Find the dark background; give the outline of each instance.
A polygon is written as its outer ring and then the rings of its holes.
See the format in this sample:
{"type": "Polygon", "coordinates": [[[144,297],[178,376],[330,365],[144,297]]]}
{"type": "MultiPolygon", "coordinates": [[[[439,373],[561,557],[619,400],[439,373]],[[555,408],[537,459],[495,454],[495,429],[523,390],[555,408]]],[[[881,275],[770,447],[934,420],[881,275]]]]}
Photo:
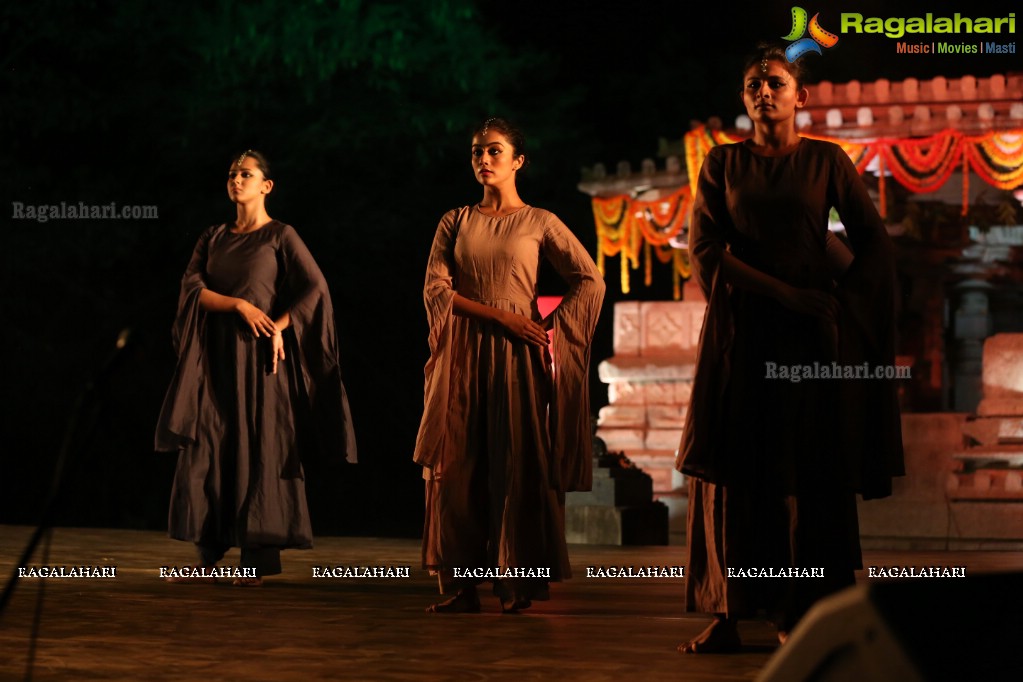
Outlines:
{"type": "MultiPolygon", "coordinates": [[[[655,156],[659,138],[679,139],[693,121],[719,115],[728,125],[741,110],[738,95],[742,57],[758,39],[776,39],[789,32],[789,2],[759,2],[753,9],[722,3],[591,3],[382,0],[311,3],[221,0],[189,6],[176,3],[42,2],[6,4],[0,11],[0,118],[5,146],[1,203],[155,205],[158,220],[15,221],[5,207],[3,259],[4,389],[0,523],[35,524],[76,398],[107,358],[121,329],[131,328],[133,341],[99,397],[94,437],[77,450],[56,522],[63,525],[164,529],[174,456],[152,452],[153,427],[174,365],[169,333],[181,274],[200,231],[235,215],[225,191],[225,171],[237,152],[252,147],[268,154],[277,182],[267,207],[272,216],[296,226],[328,278],[336,308],[344,369],[362,463],[307,462],[314,530],[320,534],[418,536],[422,521],[422,482],[411,456],[422,405],[422,369],[428,355],[421,289],[426,257],[438,218],[449,208],[480,200],[467,155],[472,128],[487,116],[503,115],[521,124],[530,142],[531,166],[519,182],[524,200],[558,213],[593,255],[595,238],[589,198],[576,189],[582,166],[655,156]]],[[[1004,74],[1019,68],[1018,55],[896,55],[893,39],[848,34],[822,56],[811,57],[816,79],[842,80],[1004,74]]],[[[803,4],[835,33],[843,10],[884,17],[922,15],[1005,16],[988,3],[869,2],[803,4]]],[[[610,355],[613,303],[624,298],[668,299],[671,295],[668,269],[658,270],[649,290],[635,278],[633,294],[621,295],[612,258],[608,293],[593,349],[594,364],[610,355]]],[[[561,281],[544,271],[542,293],[562,293],[561,281]]],[[[593,410],[606,403],[606,390],[593,375],[593,410]]]]}

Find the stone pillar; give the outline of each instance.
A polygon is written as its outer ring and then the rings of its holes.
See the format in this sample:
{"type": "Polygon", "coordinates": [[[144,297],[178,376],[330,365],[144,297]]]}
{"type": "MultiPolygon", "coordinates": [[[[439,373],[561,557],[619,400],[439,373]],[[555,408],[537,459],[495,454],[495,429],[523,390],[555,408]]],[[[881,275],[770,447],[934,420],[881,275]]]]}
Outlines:
{"type": "Polygon", "coordinates": [[[675,454],[680,442],[695,369],[695,359],[706,306],[697,287],[687,282],[684,302],[644,302],[628,301],[616,303],[614,314],[614,356],[600,363],[598,369],[601,380],[608,384],[609,405],[600,409],[598,436],[605,441],[609,450],[623,452],[627,458],[651,477],[654,496],[668,506],[672,542],[680,542],[683,533],[687,501],[682,478],[674,469],[675,454]]]}
{"type": "Polygon", "coordinates": [[[974,412],[982,397],[981,384],[983,349],[983,341],[991,334],[991,319],[988,308],[988,293],[993,287],[985,281],[969,279],[960,283],[954,288],[955,304],[951,321],[953,342],[950,363],[952,378],[952,411],[974,412]]]}

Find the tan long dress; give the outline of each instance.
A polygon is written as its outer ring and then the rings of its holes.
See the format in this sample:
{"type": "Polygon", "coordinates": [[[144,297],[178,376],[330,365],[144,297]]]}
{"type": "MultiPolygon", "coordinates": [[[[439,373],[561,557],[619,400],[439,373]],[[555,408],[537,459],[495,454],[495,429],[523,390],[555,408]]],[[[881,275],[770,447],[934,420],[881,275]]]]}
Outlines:
{"type": "Polygon", "coordinates": [[[606,287],[589,254],[556,215],[544,210],[527,206],[511,214],[495,219],[470,206],[450,211],[440,220],[427,267],[424,297],[430,329],[429,340],[431,355],[425,369],[425,401],[414,459],[423,466],[426,483],[426,514],[423,543],[423,565],[444,574],[457,567],[549,568],[552,581],[570,576],[564,532],[564,492],[590,489],[592,473],[588,381],[590,343],[606,287]],[[554,314],[556,381],[547,350],[510,337],[500,325],[452,314],[455,292],[474,301],[527,316],[539,322],[537,280],[541,257],[546,258],[571,287],[554,314]]]}

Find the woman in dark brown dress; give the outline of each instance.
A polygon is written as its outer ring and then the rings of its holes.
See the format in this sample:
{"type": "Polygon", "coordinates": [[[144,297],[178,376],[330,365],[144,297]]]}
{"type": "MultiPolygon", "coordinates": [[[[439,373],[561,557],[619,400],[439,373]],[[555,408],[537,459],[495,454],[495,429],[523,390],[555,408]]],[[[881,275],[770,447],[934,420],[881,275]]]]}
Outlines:
{"type": "MultiPolygon", "coordinates": [[[[212,569],[230,547],[241,547],[240,566],[255,574],[237,578],[234,585],[259,586],[264,576],[281,573],[280,549],[311,547],[312,535],[305,493],[302,459],[316,450],[329,457],[339,456],[355,462],[356,451],[347,399],[340,375],[337,340],[329,289],[319,267],[293,228],[268,216],[264,201],[274,186],[265,157],[250,149],[231,161],[226,188],[238,214],[234,222],[210,227],[200,237],[183,278],[173,338],[179,362],[163,406],[156,433],[156,450],[180,451],[169,511],[169,535],[197,545],[200,569],[212,569]]],[[[177,582],[214,582],[207,574],[173,580],[177,582]]]]}
{"type": "Polygon", "coordinates": [[[738,619],[764,612],[776,623],[780,642],[814,601],[854,583],[854,570],[861,566],[855,494],[877,498],[891,493],[891,477],[902,473],[901,425],[893,382],[868,379],[791,381],[778,377],[778,368],[871,364],[894,365],[894,264],[892,244],[864,185],[847,155],[835,144],[798,137],[794,115],[808,101],[800,63],[790,63],[780,47],[766,46],[750,57],[744,69],[742,98],[754,126],[752,139],[711,149],[700,172],[690,237],[692,269],[708,300],[692,399],[679,454],[679,469],[690,477],[686,610],[714,614],[713,623],[696,638],[679,646],[682,653],[713,653],[739,650],[738,619]],[[851,265],[837,277],[829,260],[828,215],[835,206],[846,228],[854,256],[851,265]],[[786,578],[748,578],[753,569],[790,569],[786,578]],[[823,577],[809,577],[814,569],[823,569],[823,577]]]}

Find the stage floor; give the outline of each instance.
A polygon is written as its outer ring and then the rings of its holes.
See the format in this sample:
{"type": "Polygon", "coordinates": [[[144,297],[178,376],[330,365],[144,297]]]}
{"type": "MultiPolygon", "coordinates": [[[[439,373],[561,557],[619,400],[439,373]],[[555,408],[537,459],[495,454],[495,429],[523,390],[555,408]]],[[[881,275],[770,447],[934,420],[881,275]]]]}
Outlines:
{"type": "MultiPolygon", "coordinates": [[[[753,680],[776,648],[774,632],[766,622],[742,622],[743,653],[725,656],[681,656],[675,645],[700,633],[708,618],[683,613],[683,581],[677,578],[639,579],[585,577],[587,566],[677,566],[685,563],[684,547],[569,547],[575,578],[552,586],[552,599],[517,615],[502,615],[497,600],[485,591],[481,615],[427,615],[425,607],[437,600],[435,580],[421,570],[418,540],[350,537],[318,537],[315,550],[284,552],[284,574],[267,579],[264,588],[236,588],[226,580],[214,585],[169,584],[159,578],[160,566],[182,566],[195,561],[191,547],[157,532],[61,528],[56,530],[47,560],[37,551],[29,566],[116,566],[116,579],[23,579],[0,622],[0,680],[26,679],[37,596],[44,590],[31,680],[550,680],[625,681],[629,680],[753,680]],[[312,578],[313,567],[336,566],[411,566],[411,578],[312,578]]],[[[1023,570],[1023,552],[867,552],[864,557],[866,566],[966,566],[969,574],[1023,570]]],[[[32,529],[0,525],[0,575],[6,583],[32,529]]],[[[237,550],[231,551],[223,564],[237,564],[237,550]]]]}

